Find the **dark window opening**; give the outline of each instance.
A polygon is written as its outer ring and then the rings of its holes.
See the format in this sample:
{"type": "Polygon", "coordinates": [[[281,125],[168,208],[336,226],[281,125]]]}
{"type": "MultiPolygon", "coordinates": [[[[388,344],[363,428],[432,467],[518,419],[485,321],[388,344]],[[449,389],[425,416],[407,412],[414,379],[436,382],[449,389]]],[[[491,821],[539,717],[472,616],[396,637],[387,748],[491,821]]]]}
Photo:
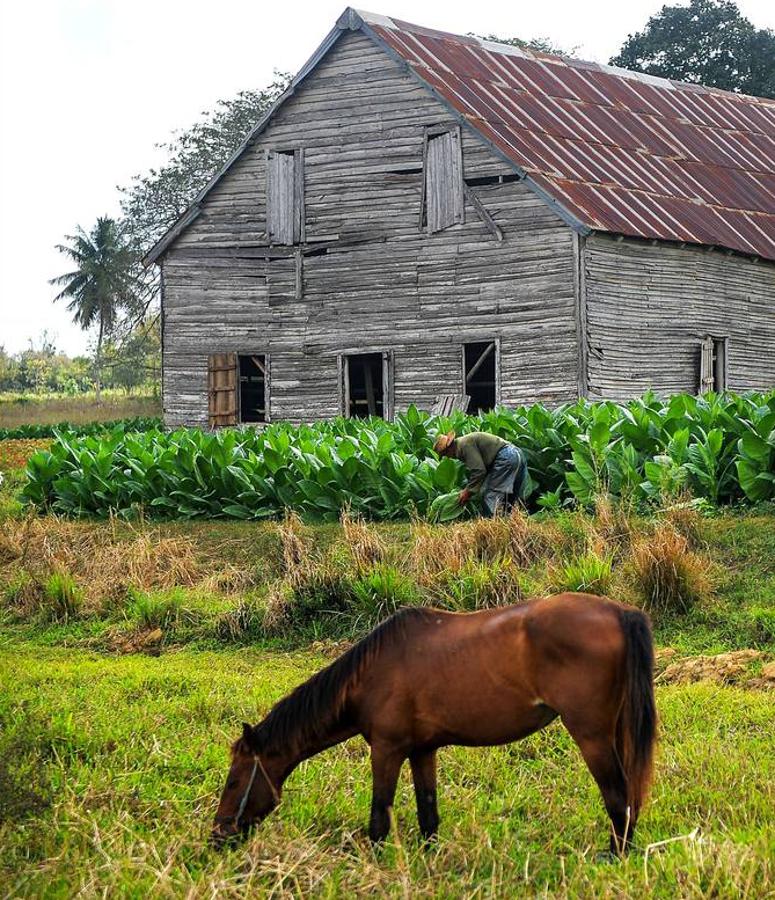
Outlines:
{"type": "Polygon", "coordinates": [[[363,418],[371,416],[385,417],[384,388],[384,354],[377,352],[345,356],[344,364],[345,412],[349,418],[363,418]]]}
{"type": "Polygon", "coordinates": [[[239,383],[240,421],[244,423],[262,423],[267,421],[267,390],[266,355],[239,355],[239,383]]]}
{"type": "Polygon", "coordinates": [[[465,178],[465,184],[469,186],[481,186],[508,183],[520,180],[521,176],[515,173],[487,176],[469,177],[465,178]]]}
{"type": "Polygon", "coordinates": [[[701,347],[700,370],[700,393],[706,393],[712,391],[718,393],[724,392],[727,388],[727,369],[728,339],[724,337],[717,337],[707,336],[703,341],[701,347]]]}
{"type": "Polygon", "coordinates": [[[497,347],[495,342],[485,342],[465,343],[463,347],[464,355],[464,393],[470,397],[468,412],[473,415],[493,409],[496,404],[496,390],[497,372],[496,361],[497,347]]]}

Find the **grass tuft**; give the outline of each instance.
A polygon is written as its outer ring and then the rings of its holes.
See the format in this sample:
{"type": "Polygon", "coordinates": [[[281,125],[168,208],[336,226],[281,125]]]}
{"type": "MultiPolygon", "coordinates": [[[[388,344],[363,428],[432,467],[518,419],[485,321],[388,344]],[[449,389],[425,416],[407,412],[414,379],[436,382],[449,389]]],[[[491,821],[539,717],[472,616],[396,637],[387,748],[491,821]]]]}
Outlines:
{"type": "Polygon", "coordinates": [[[631,558],[635,576],[635,586],[646,608],[656,615],[685,613],[712,593],[712,583],[709,576],[709,561],[691,550],[688,539],[668,523],[661,523],[655,528],[652,534],[639,538],[633,546],[631,558]]]}
{"type": "Polygon", "coordinates": [[[61,570],[52,572],[43,585],[43,601],[40,607],[40,612],[43,620],[61,623],[66,623],[78,617],[83,605],[83,592],[80,588],[71,574],[66,571],[61,570]]]}
{"type": "Polygon", "coordinates": [[[346,508],[342,513],[340,519],[345,542],[353,558],[357,571],[362,572],[385,560],[386,550],[385,545],[374,526],[366,523],[363,519],[353,517],[346,508]]]}
{"type": "Polygon", "coordinates": [[[562,591],[580,592],[605,596],[609,594],[612,582],[613,554],[596,552],[595,550],[590,550],[585,554],[573,557],[555,570],[555,590],[562,591]]]}

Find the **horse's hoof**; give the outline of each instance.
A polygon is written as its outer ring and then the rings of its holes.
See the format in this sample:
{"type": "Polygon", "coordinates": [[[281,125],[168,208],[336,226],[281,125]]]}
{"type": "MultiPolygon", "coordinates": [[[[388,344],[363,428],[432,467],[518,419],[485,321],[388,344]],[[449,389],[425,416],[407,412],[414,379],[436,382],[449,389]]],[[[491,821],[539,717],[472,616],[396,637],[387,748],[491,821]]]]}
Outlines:
{"type": "Polygon", "coordinates": [[[609,849],[605,849],[596,852],[593,857],[593,862],[596,864],[612,864],[621,861],[621,857],[617,854],[609,849]]]}

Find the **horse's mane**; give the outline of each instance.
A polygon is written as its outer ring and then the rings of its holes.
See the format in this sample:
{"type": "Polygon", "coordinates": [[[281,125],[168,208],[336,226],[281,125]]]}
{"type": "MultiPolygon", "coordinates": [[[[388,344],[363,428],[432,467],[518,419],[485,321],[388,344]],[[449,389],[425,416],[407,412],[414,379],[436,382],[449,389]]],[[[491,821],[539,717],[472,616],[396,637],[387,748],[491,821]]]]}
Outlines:
{"type": "Polygon", "coordinates": [[[382,623],[335,661],[300,685],[276,704],[262,722],[253,728],[253,740],[259,752],[271,749],[294,750],[326,738],[341,720],[349,690],[359,679],[368,665],[387,647],[404,638],[408,625],[428,621],[435,613],[430,609],[410,608],[398,612],[382,623]]]}

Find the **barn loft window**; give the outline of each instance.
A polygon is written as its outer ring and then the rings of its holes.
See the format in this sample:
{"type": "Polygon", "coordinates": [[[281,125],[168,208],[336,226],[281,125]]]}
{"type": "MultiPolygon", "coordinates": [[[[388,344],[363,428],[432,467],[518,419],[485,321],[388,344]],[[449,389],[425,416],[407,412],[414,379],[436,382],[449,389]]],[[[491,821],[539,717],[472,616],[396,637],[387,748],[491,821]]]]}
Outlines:
{"type": "Polygon", "coordinates": [[[364,418],[370,416],[390,418],[390,367],[391,357],[389,352],[373,352],[342,356],[342,383],[343,415],[352,418],[364,418]]]}
{"type": "Polygon", "coordinates": [[[267,230],[270,243],[282,245],[294,245],[304,241],[305,233],[303,150],[298,149],[285,151],[269,151],[267,158],[267,230]]]}
{"type": "Polygon", "coordinates": [[[464,221],[464,212],[463,175],[460,132],[458,128],[448,130],[426,129],[424,151],[423,204],[421,226],[433,233],[464,221]]]}
{"type": "Polygon", "coordinates": [[[463,354],[464,394],[470,397],[468,412],[473,415],[493,409],[497,403],[498,346],[496,341],[483,341],[463,344],[463,354]]]}
{"type": "Polygon", "coordinates": [[[208,420],[211,428],[235,425],[239,423],[260,423],[268,421],[269,396],[268,357],[263,354],[220,353],[208,356],[208,420]]]}
{"type": "Polygon", "coordinates": [[[700,393],[715,392],[719,393],[727,390],[727,374],[728,338],[707,336],[702,342],[700,357],[700,393]]]}

